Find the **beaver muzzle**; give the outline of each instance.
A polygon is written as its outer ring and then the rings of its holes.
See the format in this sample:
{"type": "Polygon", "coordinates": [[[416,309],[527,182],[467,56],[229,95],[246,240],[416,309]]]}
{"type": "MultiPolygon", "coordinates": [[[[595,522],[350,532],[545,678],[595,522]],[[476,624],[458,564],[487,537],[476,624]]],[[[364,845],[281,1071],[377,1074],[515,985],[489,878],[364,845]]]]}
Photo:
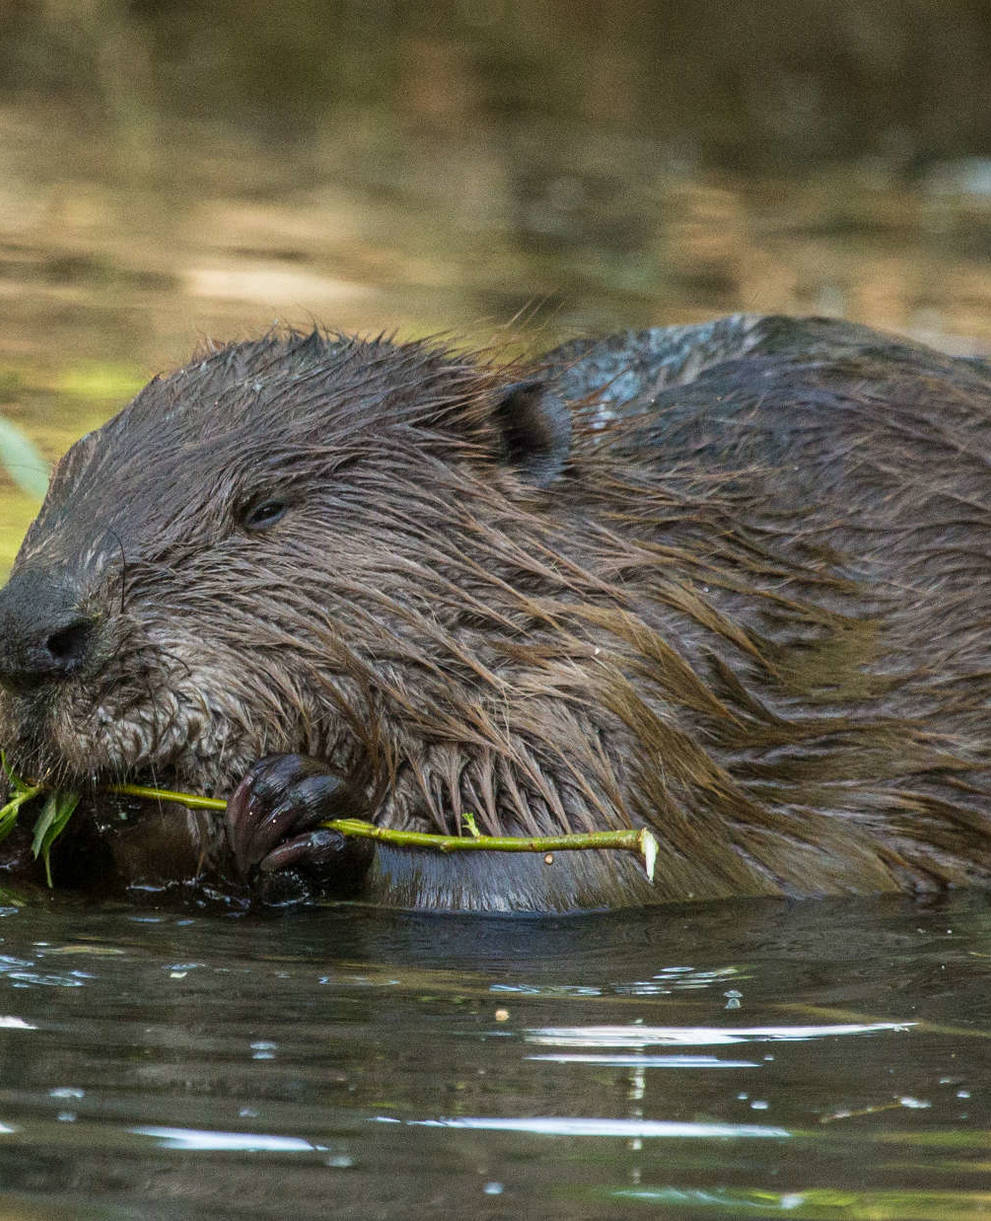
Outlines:
{"type": "Polygon", "coordinates": [[[5,588],[0,591],[0,684],[16,694],[31,693],[46,684],[59,682],[78,672],[89,657],[94,637],[94,620],[79,612],[79,592],[66,582],[59,582],[43,569],[29,568],[15,574],[5,588]]]}

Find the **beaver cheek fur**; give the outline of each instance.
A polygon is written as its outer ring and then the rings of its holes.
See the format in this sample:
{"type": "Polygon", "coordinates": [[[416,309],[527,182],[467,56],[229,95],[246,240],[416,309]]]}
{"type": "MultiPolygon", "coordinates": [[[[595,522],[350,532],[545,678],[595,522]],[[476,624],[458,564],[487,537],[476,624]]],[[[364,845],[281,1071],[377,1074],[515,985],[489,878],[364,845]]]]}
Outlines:
{"type": "Polygon", "coordinates": [[[523,371],[428,345],[287,334],[220,349],[149,385],[129,407],[65,456],[0,599],[0,735],[16,768],[87,790],[125,779],[232,797],[226,818],[138,816],[123,831],[98,812],[74,823],[75,859],[133,886],[152,878],[278,902],[342,895],[395,906],[488,911],[560,911],[699,898],[930,890],[991,879],[991,651],[984,628],[991,563],[991,381],[986,367],[839,322],[739,316],[696,327],[668,328],[567,345],[523,371]],[[319,824],[344,813],[398,828],[459,833],[468,810],[484,832],[523,835],[650,825],[661,848],[653,882],[632,856],[598,853],[438,855],[344,842],[319,824]]]}

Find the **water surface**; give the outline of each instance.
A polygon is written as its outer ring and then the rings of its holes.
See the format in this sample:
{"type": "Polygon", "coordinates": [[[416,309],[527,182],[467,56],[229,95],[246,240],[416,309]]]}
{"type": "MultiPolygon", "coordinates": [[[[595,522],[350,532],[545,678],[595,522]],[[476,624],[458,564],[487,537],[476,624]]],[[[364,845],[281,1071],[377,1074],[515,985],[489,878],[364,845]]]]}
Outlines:
{"type": "Polygon", "coordinates": [[[814,1218],[978,1218],[991,1209],[987,1188],[991,1017],[991,914],[985,897],[971,896],[925,906],[907,900],[727,903],[649,913],[544,920],[427,918],[340,908],[268,921],[52,905],[4,911],[0,926],[0,1170],[6,1202],[22,1216],[50,1216],[70,1202],[76,1216],[436,1216],[448,1212],[482,1217],[743,1216],[814,1218]]]}

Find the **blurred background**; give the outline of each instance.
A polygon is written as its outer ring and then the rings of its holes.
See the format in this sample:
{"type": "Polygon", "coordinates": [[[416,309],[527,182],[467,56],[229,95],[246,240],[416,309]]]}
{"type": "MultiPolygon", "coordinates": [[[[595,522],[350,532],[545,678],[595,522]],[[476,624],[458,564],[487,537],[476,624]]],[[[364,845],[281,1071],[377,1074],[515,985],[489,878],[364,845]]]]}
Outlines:
{"type": "MultiPolygon", "coordinates": [[[[279,322],[415,334],[439,331],[538,350],[575,334],[696,320],[736,310],[824,312],[911,334],[957,352],[991,352],[991,8],[985,0],[814,0],[432,0],[287,0],[0,0],[0,413],[53,457],[124,402],[150,375],[185,360],[202,340],[238,338],[279,322]]],[[[6,567],[37,504],[36,489],[0,474],[0,570],[6,567]]]]}

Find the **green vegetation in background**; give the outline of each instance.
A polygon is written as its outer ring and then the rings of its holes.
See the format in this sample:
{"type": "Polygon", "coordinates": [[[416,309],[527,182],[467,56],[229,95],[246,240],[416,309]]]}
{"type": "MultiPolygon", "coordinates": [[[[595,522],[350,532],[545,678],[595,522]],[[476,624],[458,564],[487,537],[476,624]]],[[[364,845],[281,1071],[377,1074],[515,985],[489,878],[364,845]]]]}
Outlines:
{"type": "Polygon", "coordinates": [[[24,430],[10,419],[6,405],[17,403],[21,396],[22,380],[17,370],[0,369],[0,402],[5,408],[0,414],[0,464],[19,490],[31,499],[39,499],[43,497],[47,488],[49,475],[49,465],[42,453],[24,430]]]}
{"type": "Polygon", "coordinates": [[[106,418],[106,408],[108,404],[122,406],[138,392],[148,379],[146,374],[130,366],[109,362],[91,362],[68,367],[56,374],[52,387],[57,393],[81,399],[101,409],[98,419],[94,420],[94,427],[106,418]]]}
{"type": "Polygon", "coordinates": [[[113,362],[88,362],[53,370],[0,369],[0,404],[6,405],[0,417],[0,466],[14,486],[0,489],[0,578],[9,570],[26,529],[34,517],[47,488],[50,466],[47,454],[54,460],[81,435],[103,423],[114,411],[128,401],[147,380],[146,374],[137,368],[113,362]],[[9,417],[18,415],[17,423],[9,417]]]}
{"type": "Polygon", "coordinates": [[[0,416],[0,463],[17,486],[29,496],[39,499],[43,497],[48,486],[49,465],[32,440],[19,428],[6,418],[0,416]]]}
{"type": "Polygon", "coordinates": [[[0,487],[0,584],[5,579],[20,546],[21,541],[28,527],[38,511],[39,501],[37,497],[14,489],[7,489],[0,487]]]}

